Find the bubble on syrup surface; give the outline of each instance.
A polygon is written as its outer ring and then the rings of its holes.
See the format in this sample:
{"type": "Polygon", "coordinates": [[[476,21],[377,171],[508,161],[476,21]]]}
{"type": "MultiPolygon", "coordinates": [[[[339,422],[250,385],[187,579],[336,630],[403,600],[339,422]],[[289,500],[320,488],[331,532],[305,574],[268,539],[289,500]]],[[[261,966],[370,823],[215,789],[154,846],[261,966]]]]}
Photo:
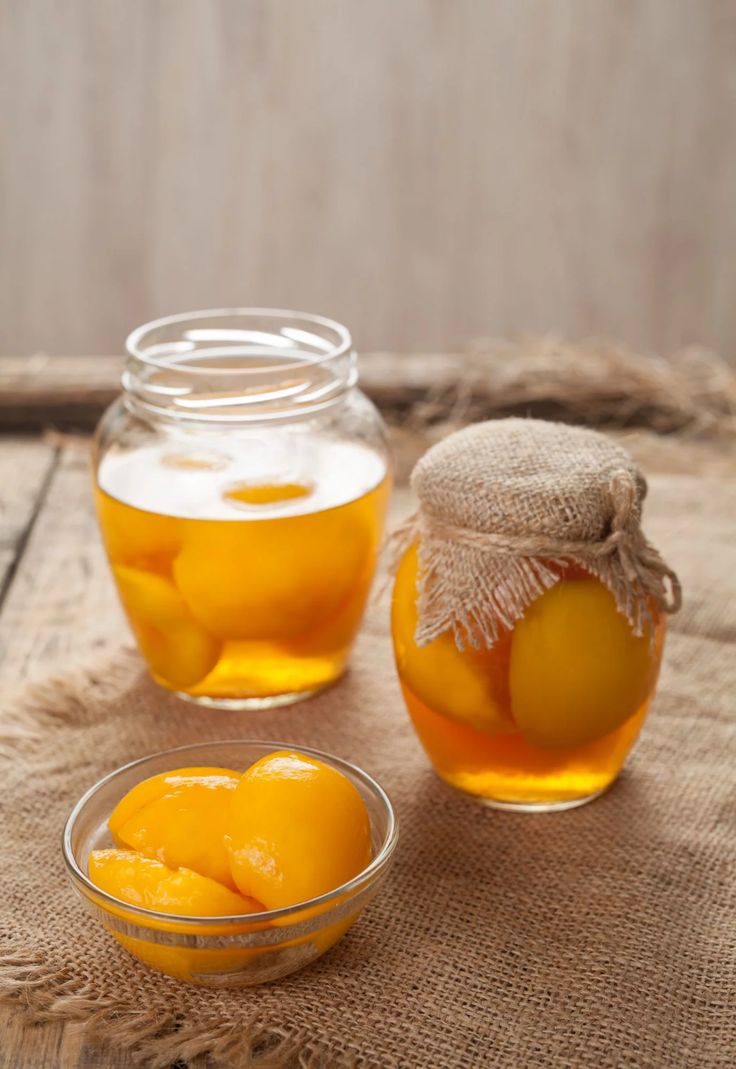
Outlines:
{"type": "Polygon", "coordinates": [[[163,455],[160,459],[160,464],[167,468],[185,471],[216,471],[227,467],[232,459],[224,454],[214,453],[197,452],[195,453],[170,453],[163,455]]]}

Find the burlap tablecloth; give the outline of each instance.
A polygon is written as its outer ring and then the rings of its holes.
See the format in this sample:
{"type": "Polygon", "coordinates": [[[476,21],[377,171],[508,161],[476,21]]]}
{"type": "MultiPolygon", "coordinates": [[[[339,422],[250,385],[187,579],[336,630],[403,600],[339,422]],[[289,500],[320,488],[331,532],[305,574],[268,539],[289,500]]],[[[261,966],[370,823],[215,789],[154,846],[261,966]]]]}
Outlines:
{"type": "Polygon", "coordinates": [[[5,712],[2,731],[3,823],[0,832],[0,989],[38,1017],[85,1021],[91,1032],[156,1067],[209,1051],[215,1064],[444,1067],[678,1067],[731,1067],[736,1061],[736,796],[734,714],[736,618],[736,483],[674,476],[655,480],[644,527],[681,574],[687,607],[671,624],[659,697],[624,776],[608,794],[588,807],[562,814],[518,815],[487,811],[455,795],[434,778],[410,729],[392,668],[385,604],[372,610],[356,650],[352,671],[337,688],[304,705],[259,715],[208,713],[166,696],[146,681],[136,656],[122,653],[114,665],[48,685],[5,712]],[[325,748],[359,763],[382,781],[394,800],[402,827],[394,871],[383,892],[345,939],[317,964],[275,985],[243,991],[209,991],[167,980],[134,963],[87,915],[66,882],[58,842],[72,802],[94,781],[123,762],[174,744],[235,736],[273,738],[325,748]]]}

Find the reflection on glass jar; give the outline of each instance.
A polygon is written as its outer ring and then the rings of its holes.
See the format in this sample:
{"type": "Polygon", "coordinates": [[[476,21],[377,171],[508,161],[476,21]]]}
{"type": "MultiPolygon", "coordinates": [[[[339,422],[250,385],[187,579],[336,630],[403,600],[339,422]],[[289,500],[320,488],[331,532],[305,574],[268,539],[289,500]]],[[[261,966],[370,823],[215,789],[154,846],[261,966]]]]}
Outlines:
{"type": "Polygon", "coordinates": [[[566,808],[590,799],[612,784],[639,733],[654,692],[661,658],[666,617],[652,606],[655,627],[636,637],[627,619],[617,609],[613,595],[596,579],[576,565],[560,569],[560,580],[532,603],[523,617],[488,649],[458,648],[451,630],[422,647],[416,645],[418,572],[416,544],[406,552],[397,571],[392,608],[392,629],[397,666],[404,697],[415,729],[437,773],[455,787],[501,808],[566,808]]]}
{"type": "Polygon", "coordinates": [[[333,682],[344,670],[372,581],[390,487],[389,467],[382,425],[375,408],[356,388],[355,356],[347,330],[330,321],[293,313],[247,311],[198,313],[158,321],[136,331],[128,340],[129,361],[123,380],[125,394],[105,415],[97,435],[96,494],[101,528],[118,591],[141,652],[156,682],[202,704],[260,707],[296,700],[333,682]]]}

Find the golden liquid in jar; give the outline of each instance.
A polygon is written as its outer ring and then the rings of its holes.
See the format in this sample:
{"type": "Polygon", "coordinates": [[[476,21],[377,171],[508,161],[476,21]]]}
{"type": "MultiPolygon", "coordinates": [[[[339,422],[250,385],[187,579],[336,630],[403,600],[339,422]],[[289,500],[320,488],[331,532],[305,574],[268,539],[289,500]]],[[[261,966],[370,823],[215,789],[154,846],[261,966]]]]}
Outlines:
{"type": "Polygon", "coordinates": [[[436,770],[448,783],[469,794],[508,805],[553,805],[591,797],[606,789],[616,777],[641,728],[648,709],[648,702],[620,728],[596,741],[583,746],[546,750],[529,744],[521,734],[503,734],[489,735],[453,721],[433,711],[403,683],[402,690],[413,723],[424,748],[436,770]]]}
{"type": "MultiPolygon", "coordinates": [[[[457,650],[450,632],[425,647],[427,660],[410,656],[417,651],[414,639],[417,565],[415,548],[408,553],[399,570],[394,593],[392,626],[399,678],[407,709],[420,741],[439,776],[458,789],[493,804],[515,808],[562,808],[594,796],[607,788],[617,776],[641,729],[653,696],[664,639],[664,620],[658,620],[652,646],[644,639],[645,679],[643,698],[613,730],[597,729],[595,703],[588,711],[591,738],[569,745],[554,743],[554,712],[550,710],[550,724],[544,728],[551,738],[542,743],[529,737],[516,716],[510,680],[513,632],[506,631],[492,648],[457,650]],[[469,689],[487,686],[488,702],[487,724],[481,729],[473,721],[480,706],[467,702],[469,689]]],[[[574,674],[577,669],[575,647],[555,651],[557,672],[574,674]]],[[[579,580],[598,582],[579,568],[567,567],[560,582],[579,580]]],[[[535,665],[529,665],[530,688],[535,686],[535,665]]],[[[544,709],[544,691],[537,705],[544,709]]],[[[583,626],[596,627],[595,619],[583,626]]]]}
{"type": "Polygon", "coordinates": [[[104,456],[98,473],[97,506],[105,546],[128,621],[155,680],[167,688],[215,704],[247,699],[285,699],[318,690],[343,673],[371,586],[391,486],[384,461],[365,446],[315,439],[302,442],[297,455],[289,444],[266,438],[234,451],[231,443],[187,449],[163,446],[104,456]]]}

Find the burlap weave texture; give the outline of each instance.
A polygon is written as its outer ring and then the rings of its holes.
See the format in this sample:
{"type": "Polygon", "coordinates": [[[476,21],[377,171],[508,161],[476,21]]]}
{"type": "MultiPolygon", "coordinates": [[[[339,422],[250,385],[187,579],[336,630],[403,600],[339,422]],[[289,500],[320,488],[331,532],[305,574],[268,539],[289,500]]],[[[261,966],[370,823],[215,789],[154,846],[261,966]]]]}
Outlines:
{"type": "Polygon", "coordinates": [[[651,532],[681,574],[689,600],[671,624],[660,691],[642,740],[618,786],[592,805],[563,814],[525,816],[486,811],[451,793],[432,774],[409,726],[391,666],[385,605],[375,609],[362,634],[348,679],[318,699],[287,710],[249,716],[204,712],[164,696],[142,678],[138,660],[126,654],[113,669],[45,688],[40,697],[18,704],[4,733],[0,890],[0,988],[36,1014],[88,1021],[108,1042],[134,1051],[146,1066],[167,1065],[205,1050],[221,1065],[248,1066],[251,1049],[271,1050],[269,1065],[373,1066],[462,1069],[481,1067],[565,1069],[730,1069],[736,1059],[736,877],[734,739],[736,549],[732,544],[736,486],[727,482],[675,477],[654,481],[650,511],[651,532]],[[63,820],[83,788],[124,761],[179,743],[232,736],[270,738],[322,747],[357,762],[380,779],[396,803],[402,831],[394,872],[384,890],[350,934],[322,962],[276,985],[243,992],[208,992],[162,978],[135,964],[90,920],[67,886],[58,844],[63,820]]]}
{"type": "Polygon", "coordinates": [[[542,420],[510,418],[477,423],[450,435],[426,452],[412,471],[411,482],[420,503],[416,515],[397,534],[398,548],[416,539],[419,543],[420,577],[416,641],[423,646],[451,629],[458,646],[491,647],[503,631],[514,626],[535,599],[558,581],[562,564],[571,562],[585,567],[607,586],[637,635],[651,629],[654,605],[659,612],[677,612],[681,599],[680,580],[641,531],[642,507],[647,488],[645,478],[625,449],[598,431],[542,420]]]}

